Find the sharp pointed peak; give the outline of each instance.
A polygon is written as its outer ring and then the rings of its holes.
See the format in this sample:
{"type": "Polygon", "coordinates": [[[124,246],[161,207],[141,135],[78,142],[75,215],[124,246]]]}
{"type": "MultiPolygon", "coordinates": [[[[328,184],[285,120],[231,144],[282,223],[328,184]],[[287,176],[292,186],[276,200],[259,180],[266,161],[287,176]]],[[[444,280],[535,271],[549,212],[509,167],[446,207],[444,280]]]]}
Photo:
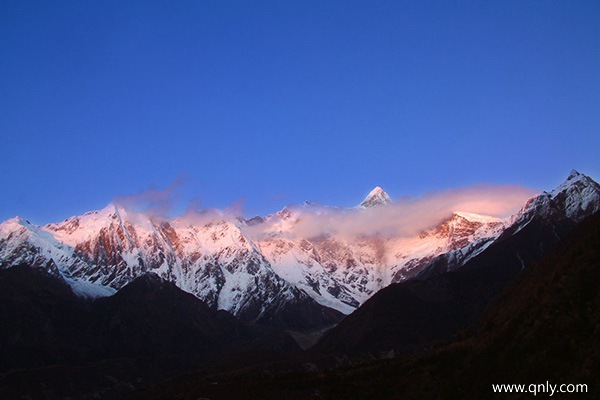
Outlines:
{"type": "Polygon", "coordinates": [[[565,181],[552,191],[549,195],[553,197],[559,193],[569,189],[575,185],[579,185],[590,186],[594,187],[598,190],[598,184],[592,179],[588,176],[579,172],[573,168],[565,181]]]}
{"type": "Polygon", "coordinates": [[[391,203],[392,201],[390,197],[380,186],[376,186],[366,197],[360,204],[359,207],[366,208],[383,205],[391,203]]]}
{"type": "Polygon", "coordinates": [[[580,221],[585,217],[599,211],[600,207],[600,185],[588,176],[573,169],[566,180],[553,190],[549,192],[545,191],[529,200],[521,211],[517,214],[522,221],[537,214],[546,217],[556,214],[563,214],[567,218],[576,221],[580,221]],[[558,205],[551,203],[558,200],[558,205]]]}
{"type": "Polygon", "coordinates": [[[567,181],[580,177],[585,176],[578,171],[574,169],[572,169],[568,177],[567,176],[567,181]]]}

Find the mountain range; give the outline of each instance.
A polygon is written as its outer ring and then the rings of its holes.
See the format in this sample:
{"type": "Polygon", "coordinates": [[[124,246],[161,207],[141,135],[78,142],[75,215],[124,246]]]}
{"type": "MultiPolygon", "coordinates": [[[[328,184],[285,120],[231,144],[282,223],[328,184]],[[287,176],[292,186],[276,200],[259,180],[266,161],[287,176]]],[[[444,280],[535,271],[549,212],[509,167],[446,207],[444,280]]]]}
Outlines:
{"type": "Polygon", "coordinates": [[[516,214],[504,219],[456,211],[430,227],[408,235],[393,235],[365,230],[368,234],[345,234],[339,231],[306,229],[306,225],[319,225],[324,220],[346,217],[359,219],[369,213],[385,213],[392,203],[390,196],[377,186],[356,209],[343,210],[306,204],[288,207],[267,217],[247,220],[220,212],[200,213],[171,219],[154,217],[112,203],[104,209],[43,226],[36,226],[17,216],[0,224],[0,268],[23,264],[42,268],[65,280],[79,296],[92,298],[112,295],[137,277],[152,272],[199,298],[211,308],[225,310],[243,320],[301,330],[310,330],[333,325],[352,312],[382,288],[439,270],[447,271],[459,269],[501,237],[520,230],[536,216],[559,218],[574,222],[597,211],[600,197],[600,188],[592,179],[573,170],[565,182],[550,193],[545,192],[533,198],[516,214]]]}

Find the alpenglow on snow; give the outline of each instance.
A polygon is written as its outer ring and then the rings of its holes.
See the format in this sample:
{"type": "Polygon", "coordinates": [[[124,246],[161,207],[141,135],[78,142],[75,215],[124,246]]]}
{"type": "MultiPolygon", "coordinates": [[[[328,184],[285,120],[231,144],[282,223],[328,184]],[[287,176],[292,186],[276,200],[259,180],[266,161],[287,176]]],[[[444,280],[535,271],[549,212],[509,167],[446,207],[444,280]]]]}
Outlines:
{"type": "MultiPolygon", "coordinates": [[[[0,223],[0,264],[3,268],[20,264],[44,268],[62,276],[81,294],[92,296],[109,295],[145,272],[153,272],[206,302],[211,307],[227,310],[244,319],[260,321],[270,320],[275,313],[294,313],[302,304],[320,314],[319,307],[349,314],[381,288],[416,276],[440,255],[451,254],[455,269],[482,251],[512,224],[525,224],[532,215],[560,213],[562,217],[576,221],[599,210],[600,204],[600,186],[587,176],[573,172],[566,181],[549,194],[545,192],[533,198],[516,215],[503,219],[457,211],[430,228],[411,236],[360,235],[349,236],[339,232],[323,232],[318,235],[304,230],[307,220],[332,217],[327,212],[315,211],[308,207],[292,207],[251,222],[219,215],[209,219],[157,219],[114,205],[57,223],[38,227],[18,217],[0,223]]],[[[384,211],[392,199],[377,186],[357,208],[347,211],[356,213],[384,211]]]]}

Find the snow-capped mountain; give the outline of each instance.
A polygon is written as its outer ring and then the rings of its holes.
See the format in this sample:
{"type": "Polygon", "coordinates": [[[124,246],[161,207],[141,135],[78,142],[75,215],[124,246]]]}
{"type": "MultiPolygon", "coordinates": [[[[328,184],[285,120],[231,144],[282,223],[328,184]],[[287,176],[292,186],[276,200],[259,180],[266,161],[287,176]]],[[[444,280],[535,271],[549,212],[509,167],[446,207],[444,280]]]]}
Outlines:
{"type": "Polygon", "coordinates": [[[564,217],[574,222],[579,222],[589,215],[597,213],[600,209],[600,185],[589,177],[573,169],[567,179],[555,189],[549,193],[545,192],[529,200],[522,210],[513,217],[514,223],[521,225],[526,224],[534,214],[540,215],[564,217]]]}
{"type": "Polygon", "coordinates": [[[153,272],[206,302],[211,307],[226,310],[243,319],[301,327],[324,325],[335,322],[338,316],[332,309],[349,314],[380,289],[392,283],[411,279],[441,257],[445,257],[449,269],[457,268],[481,252],[509,228],[524,225],[535,215],[541,213],[557,213],[576,222],[600,208],[600,186],[586,176],[573,172],[566,181],[551,193],[544,193],[530,200],[520,212],[505,220],[457,211],[430,227],[414,234],[392,235],[366,229],[364,234],[348,234],[348,221],[359,228],[369,213],[383,212],[394,203],[380,187],[375,188],[358,208],[346,210],[310,205],[287,207],[275,214],[246,221],[218,213],[187,216],[169,220],[158,219],[114,205],[57,223],[39,227],[17,217],[0,224],[0,267],[23,264],[44,268],[62,276],[81,294],[92,296],[109,295],[145,272],[153,272]]]}
{"type": "Polygon", "coordinates": [[[359,207],[364,208],[379,206],[383,205],[390,204],[392,201],[390,197],[381,187],[377,186],[370,192],[364,200],[360,203],[359,207]]]}

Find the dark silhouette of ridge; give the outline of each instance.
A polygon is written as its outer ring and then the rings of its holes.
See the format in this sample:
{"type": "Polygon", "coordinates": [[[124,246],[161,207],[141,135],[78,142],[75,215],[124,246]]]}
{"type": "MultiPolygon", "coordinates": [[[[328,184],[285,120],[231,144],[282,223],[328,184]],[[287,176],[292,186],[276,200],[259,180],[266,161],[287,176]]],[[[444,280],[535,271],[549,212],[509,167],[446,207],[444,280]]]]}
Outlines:
{"type": "Polygon", "coordinates": [[[110,297],[87,301],[76,296],[62,278],[38,268],[19,266],[0,270],[0,374],[0,397],[5,398],[28,396],[35,398],[87,398],[98,392],[104,393],[102,398],[118,398],[133,388],[149,385],[223,359],[234,365],[236,358],[257,358],[299,349],[291,337],[278,329],[243,323],[227,312],[213,310],[197,298],[153,274],[141,276],[110,297]]]}

